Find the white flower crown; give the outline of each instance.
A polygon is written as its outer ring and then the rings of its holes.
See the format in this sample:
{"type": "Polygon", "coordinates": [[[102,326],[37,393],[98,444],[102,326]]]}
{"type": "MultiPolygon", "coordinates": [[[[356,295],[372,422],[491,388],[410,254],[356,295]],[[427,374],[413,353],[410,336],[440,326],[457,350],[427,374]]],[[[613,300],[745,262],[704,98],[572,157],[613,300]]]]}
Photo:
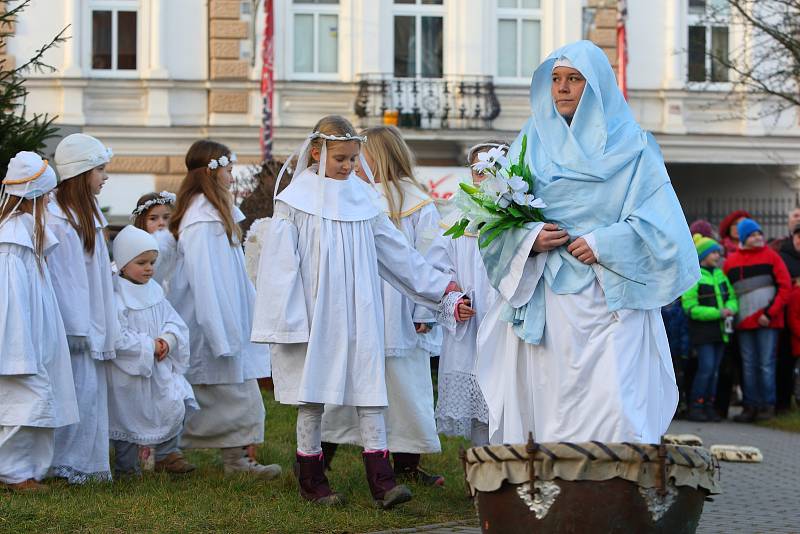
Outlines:
{"type": "Polygon", "coordinates": [[[364,136],[352,135],[348,133],[342,136],[328,135],[318,131],[314,131],[309,135],[309,139],[321,138],[326,140],[335,141],[358,141],[362,143],[366,143],[368,137],[364,136]]]}
{"type": "Polygon", "coordinates": [[[145,212],[154,206],[169,204],[174,205],[177,198],[175,194],[167,191],[163,191],[158,194],[158,198],[151,199],[136,207],[132,212],[131,219],[133,219],[137,216],[145,212]]]}
{"type": "Polygon", "coordinates": [[[222,156],[218,159],[211,159],[207,166],[213,170],[219,167],[224,167],[228,165],[233,162],[237,162],[237,157],[235,153],[231,153],[229,157],[225,155],[222,156]]]}

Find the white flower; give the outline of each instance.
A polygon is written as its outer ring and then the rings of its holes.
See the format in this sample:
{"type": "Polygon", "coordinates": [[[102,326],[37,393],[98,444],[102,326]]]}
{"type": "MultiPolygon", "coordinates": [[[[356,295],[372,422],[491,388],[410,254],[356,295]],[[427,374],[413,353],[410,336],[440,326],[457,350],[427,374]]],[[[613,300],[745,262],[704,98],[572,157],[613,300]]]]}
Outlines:
{"type": "Polygon", "coordinates": [[[512,189],[514,193],[527,193],[528,189],[528,183],[522,178],[518,176],[513,176],[508,179],[508,186],[512,189]]]}
{"type": "Polygon", "coordinates": [[[506,155],[506,151],[499,147],[492,147],[487,153],[490,160],[502,167],[507,167],[510,163],[506,155]]]}
{"type": "MultiPolygon", "coordinates": [[[[493,166],[493,163],[486,161],[478,161],[472,165],[472,168],[477,172],[482,174],[483,173],[489,168],[493,166]]],[[[480,154],[479,156],[479,157],[483,154],[480,154]]]]}
{"type": "Polygon", "coordinates": [[[492,177],[483,181],[481,185],[481,190],[495,201],[501,196],[509,191],[508,185],[506,181],[497,177],[492,177]]]}
{"type": "Polygon", "coordinates": [[[538,198],[533,198],[529,204],[531,208],[543,209],[547,207],[547,205],[542,199],[538,198]]]}
{"type": "Polygon", "coordinates": [[[514,202],[519,205],[528,207],[533,208],[537,208],[541,209],[546,207],[546,205],[542,199],[535,198],[532,194],[515,193],[513,197],[514,202]]]}
{"type": "Polygon", "coordinates": [[[223,167],[227,166],[230,162],[227,156],[224,155],[219,158],[219,165],[223,167]]]}
{"type": "Polygon", "coordinates": [[[217,160],[216,159],[212,159],[208,164],[208,168],[212,169],[213,170],[218,168],[219,166],[219,164],[217,160]]]}

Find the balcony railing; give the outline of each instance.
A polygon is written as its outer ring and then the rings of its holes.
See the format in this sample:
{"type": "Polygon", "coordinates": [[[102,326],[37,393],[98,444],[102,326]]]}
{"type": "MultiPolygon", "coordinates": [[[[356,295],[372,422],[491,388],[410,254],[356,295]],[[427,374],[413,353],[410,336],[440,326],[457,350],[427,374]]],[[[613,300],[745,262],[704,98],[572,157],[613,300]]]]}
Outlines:
{"type": "Polygon", "coordinates": [[[493,80],[491,76],[448,76],[444,78],[396,78],[388,74],[361,74],[359,78],[359,89],[355,105],[355,113],[360,119],[360,127],[366,127],[381,124],[391,124],[406,128],[429,129],[479,129],[490,128],[492,121],[500,114],[500,104],[495,94],[493,80]]]}

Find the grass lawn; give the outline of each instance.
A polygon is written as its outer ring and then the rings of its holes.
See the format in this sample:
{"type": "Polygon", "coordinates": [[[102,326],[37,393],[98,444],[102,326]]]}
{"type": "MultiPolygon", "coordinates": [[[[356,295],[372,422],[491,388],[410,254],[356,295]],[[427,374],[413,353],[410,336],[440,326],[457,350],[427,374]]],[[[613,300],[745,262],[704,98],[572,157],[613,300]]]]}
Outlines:
{"type": "Polygon", "coordinates": [[[365,532],[475,518],[475,512],[465,493],[458,449],[464,440],[442,438],[443,454],[423,457],[423,466],[446,476],[445,488],[431,488],[412,485],[413,501],[387,512],[373,508],[358,448],[342,447],[337,453],[329,478],[334,489],[344,494],[348,500],[347,505],[334,509],[319,507],[301,500],[291,469],[294,457],[296,409],[273,402],[272,392],[264,392],[267,411],[266,443],[259,448],[258,459],[264,463],[279,463],[285,471],[281,479],[270,482],[259,482],[243,476],[224,477],[216,451],[188,451],[187,456],[199,469],[180,479],[161,474],[150,474],[142,479],[72,488],[53,481],[51,492],[43,495],[14,495],[0,492],[0,532],[149,532],[168,533],[191,532],[266,532],[295,533],[318,532],[365,532]]]}
{"type": "Polygon", "coordinates": [[[758,423],[762,426],[792,432],[800,432],[800,410],[796,407],[791,412],[780,415],[771,420],[758,423]]]}

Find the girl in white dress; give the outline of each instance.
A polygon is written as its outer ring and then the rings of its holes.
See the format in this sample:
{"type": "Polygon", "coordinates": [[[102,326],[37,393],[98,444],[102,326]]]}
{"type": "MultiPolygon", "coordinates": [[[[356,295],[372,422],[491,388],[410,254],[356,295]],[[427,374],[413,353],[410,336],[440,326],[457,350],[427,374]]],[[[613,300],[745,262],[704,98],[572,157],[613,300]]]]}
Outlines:
{"type": "MultiPolygon", "coordinates": [[[[452,331],[445,329],[442,351],[439,361],[438,384],[438,398],[435,412],[437,428],[440,433],[452,436],[462,436],[471,440],[473,446],[480,446],[489,444],[488,409],[475,374],[477,332],[481,321],[496,299],[498,294],[489,281],[478,246],[477,234],[466,234],[457,240],[440,234],[430,247],[425,258],[434,266],[451,274],[462,289],[469,295],[476,315],[472,321],[460,324],[452,331]]],[[[478,155],[493,148],[508,149],[508,145],[500,141],[489,141],[473,146],[468,153],[468,164],[472,166],[478,159],[478,155]]],[[[483,181],[484,175],[472,169],[472,181],[476,185],[483,181]]],[[[446,220],[441,223],[442,232],[451,227],[455,220],[446,220]]]]}
{"type": "Polygon", "coordinates": [[[380,277],[420,304],[435,308],[451,286],[450,277],[430,267],[389,219],[378,202],[378,193],[353,173],[363,140],[344,117],[328,116],[319,121],[301,150],[291,184],[276,198],[274,215],[261,257],[253,335],[255,341],[272,344],[273,377],[276,401],[298,406],[296,472],[303,498],[322,504],[339,504],[343,498],[331,490],[324,472],[324,460],[321,447],[321,421],[325,404],[357,407],[368,484],[377,505],[385,509],[411,499],[409,488],[397,484],[388,456],[384,410],[388,403],[384,366],[384,325],[380,277]]]}
{"type": "Polygon", "coordinates": [[[185,377],[191,383],[200,409],[187,417],[180,445],[185,448],[220,448],[225,474],[246,473],[266,479],[274,479],[282,473],[279,465],[260,465],[255,459],[255,445],[263,442],[265,410],[257,379],[269,375],[269,352],[267,348],[250,343],[255,290],[246,273],[238,223],[245,217],[234,205],[229,189],[233,179],[231,172],[236,156],[224,145],[208,140],[199,140],[190,147],[186,156],[187,174],[181,185],[168,228],[177,241],[177,254],[175,270],[170,282],[168,298],[188,326],[190,333],[190,365],[185,377]]]}
{"type": "MultiPolygon", "coordinates": [[[[423,348],[423,338],[435,321],[434,313],[426,307],[417,305],[385,280],[382,284],[384,320],[384,343],[386,382],[389,403],[385,413],[388,447],[392,454],[395,474],[403,478],[413,479],[428,485],[443,485],[443,476],[430,474],[419,468],[421,454],[438,453],[441,449],[434,416],[434,404],[429,352],[423,348]]],[[[393,127],[379,126],[360,132],[368,139],[362,150],[365,161],[373,173],[383,210],[395,225],[405,236],[410,246],[423,254],[439,231],[440,216],[433,201],[413,176],[414,163],[411,151],[398,130],[393,127]]],[[[362,445],[357,416],[353,407],[327,407],[323,419],[323,446],[329,466],[337,443],[362,445]]],[[[369,177],[359,168],[359,176],[367,182],[369,177]]]]}
{"type": "Polygon", "coordinates": [[[56,174],[45,160],[33,152],[20,152],[10,161],[0,198],[0,446],[0,487],[16,491],[40,491],[48,488],[37,482],[45,476],[52,463],[54,448],[54,428],[76,423],[79,419],[66,336],[45,258],[59,244],[45,225],[47,194],[56,186],[56,174]]]}
{"type": "Polygon", "coordinates": [[[176,199],[176,194],[166,191],[158,193],[153,192],[144,195],[139,198],[131,216],[134,226],[153,235],[160,246],[153,279],[167,292],[169,280],[174,272],[177,248],[177,242],[169,231],[168,227],[176,199]]]}
{"type": "Polygon", "coordinates": [[[80,422],[56,430],[53,475],[65,478],[71,483],[83,483],[89,480],[110,480],[106,369],[107,361],[115,358],[115,345],[119,333],[110,259],[104,232],[107,222],[99,208],[96,198],[108,178],[105,169],[112,152],[98,140],[85,134],[72,134],[63,139],[56,148],[55,159],[61,181],[56,190],[55,201],[48,205],[48,227],[56,236],[60,244],[47,259],[70,348],[72,368],[79,408],[80,422]]]}
{"type": "Polygon", "coordinates": [[[120,272],[114,280],[121,334],[116,346],[117,356],[108,368],[110,435],[115,453],[114,474],[140,474],[139,460],[158,471],[181,474],[190,472],[196,468],[185,460],[178,446],[179,435],[182,428],[187,406],[197,408],[191,387],[183,375],[189,366],[189,334],[187,326],[166,299],[163,291],[154,278],[159,245],[150,234],[133,226],[126,226],[116,237],[113,244],[114,257],[120,272]]]}

